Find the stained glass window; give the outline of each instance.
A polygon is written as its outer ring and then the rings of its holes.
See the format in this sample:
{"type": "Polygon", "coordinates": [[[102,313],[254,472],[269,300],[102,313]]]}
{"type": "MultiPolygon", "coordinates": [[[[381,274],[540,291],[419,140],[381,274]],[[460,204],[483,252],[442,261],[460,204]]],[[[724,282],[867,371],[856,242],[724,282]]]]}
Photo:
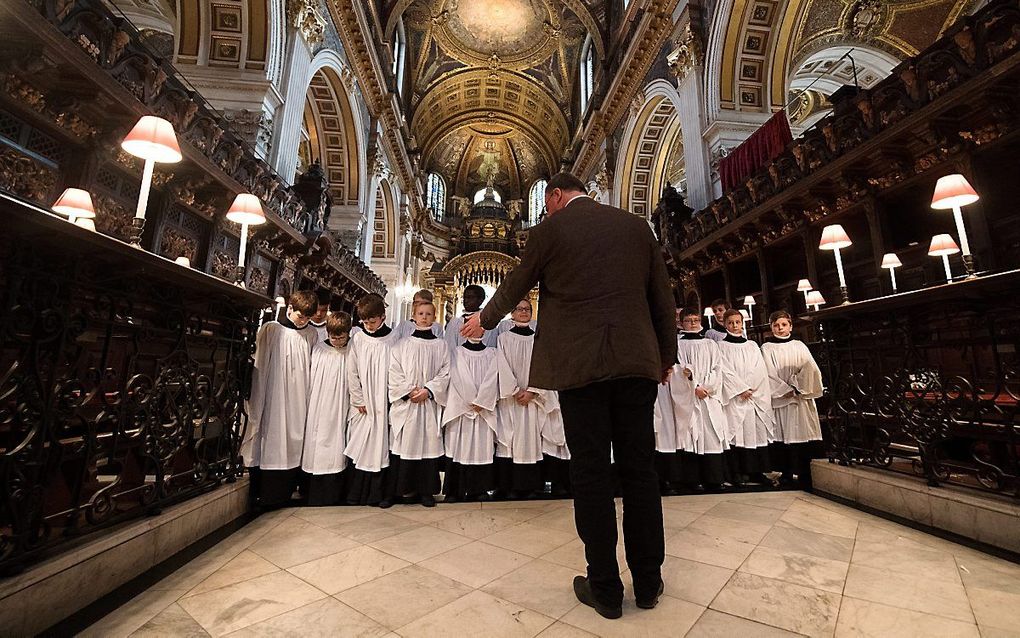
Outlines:
{"type": "Polygon", "coordinates": [[[429,173],[427,178],[426,189],[426,205],[430,208],[435,219],[442,220],[446,209],[446,187],[442,177],[436,173],[429,173]]]}
{"type": "Polygon", "coordinates": [[[544,198],[547,184],[547,180],[543,179],[539,179],[532,185],[529,195],[528,217],[526,221],[533,224],[539,222],[544,206],[544,198]]]}

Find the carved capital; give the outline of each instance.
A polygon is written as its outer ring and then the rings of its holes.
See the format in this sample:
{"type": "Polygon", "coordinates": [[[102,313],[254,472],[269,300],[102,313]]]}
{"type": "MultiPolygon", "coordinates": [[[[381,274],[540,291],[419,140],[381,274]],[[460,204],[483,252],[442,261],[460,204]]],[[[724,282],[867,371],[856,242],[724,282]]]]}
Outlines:
{"type": "Polygon", "coordinates": [[[678,84],[682,83],[690,72],[703,63],[704,54],[700,36],[692,27],[689,22],[681,30],[674,42],[674,47],[667,59],[670,69],[676,78],[678,84]]]}
{"type": "Polygon", "coordinates": [[[288,0],[287,7],[287,14],[289,24],[300,31],[306,42],[310,45],[320,44],[323,40],[327,23],[319,12],[316,0],[288,0]]]}

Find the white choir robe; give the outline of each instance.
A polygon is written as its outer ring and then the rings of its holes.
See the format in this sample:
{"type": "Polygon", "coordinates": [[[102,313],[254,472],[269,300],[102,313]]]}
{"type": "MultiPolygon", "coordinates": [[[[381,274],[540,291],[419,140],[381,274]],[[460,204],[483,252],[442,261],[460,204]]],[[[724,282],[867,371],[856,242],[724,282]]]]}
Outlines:
{"type": "Polygon", "coordinates": [[[727,420],[729,441],[732,446],[743,448],[756,448],[765,447],[774,440],[773,415],[771,399],[771,388],[766,366],[759,347],[755,342],[747,340],[742,343],[719,342],[718,346],[722,356],[724,376],[722,393],[727,420]],[[754,390],[751,399],[743,400],[738,395],[749,389],[754,390]]]}
{"type": "Polygon", "coordinates": [[[373,337],[362,331],[355,332],[350,340],[347,368],[351,407],[349,413],[347,445],[344,452],[354,463],[356,469],[368,472],[379,472],[389,466],[390,439],[388,414],[389,410],[388,376],[392,349],[400,342],[397,332],[391,330],[385,337],[373,337]],[[367,412],[363,415],[356,406],[364,406],[367,412]]]}
{"type": "Polygon", "coordinates": [[[657,388],[657,397],[654,409],[654,418],[653,422],[655,435],[655,447],[657,452],[672,454],[680,449],[679,435],[673,396],[672,383],[681,381],[675,375],[683,373],[674,366],[673,376],[667,384],[659,384],[657,388]]]}
{"type": "Polygon", "coordinates": [[[767,342],[761,348],[770,380],[773,412],[775,421],[775,440],[786,443],[802,443],[823,440],[815,400],[823,395],[823,384],[821,372],[806,345],[799,340],[791,339],[784,343],[767,342]],[[795,397],[786,397],[792,391],[796,391],[795,397]]]}
{"type": "Polygon", "coordinates": [[[348,387],[347,366],[348,348],[338,349],[325,342],[320,342],[312,348],[308,409],[301,466],[304,471],[313,475],[327,475],[342,472],[348,465],[344,452],[350,403],[348,387]]]}
{"type": "MultiPolygon", "coordinates": [[[[399,322],[394,329],[398,334],[401,339],[409,337],[416,330],[416,326],[412,318],[404,321],[399,322]]],[[[441,324],[434,322],[431,328],[433,334],[440,339],[444,339],[444,330],[441,324]]]]}
{"type": "Polygon", "coordinates": [[[723,330],[716,329],[714,322],[713,325],[706,330],[704,334],[705,337],[717,342],[723,341],[727,335],[727,331],[723,330]]]}
{"type": "Polygon", "coordinates": [[[679,446],[680,450],[697,454],[719,454],[729,448],[726,431],[726,418],[721,400],[723,377],[723,363],[718,344],[708,338],[692,339],[680,338],[678,342],[678,361],[674,381],[669,385],[673,399],[679,446]],[[710,394],[704,399],[698,399],[694,390],[700,386],[710,394]],[[683,372],[685,368],[691,370],[692,378],[688,379],[683,372]]]}
{"type": "MultiPolygon", "coordinates": [[[[444,337],[451,352],[452,353],[467,340],[460,335],[460,331],[464,324],[465,320],[465,314],[452,318],[446,325],[444,337]]],[[[488,348],[493,348],[497,347],[497,339],[498,335],[496,331],[486,331],[482,339],[482,343],[488,348]]]]}
{"type": "Polygon", "coordinates": [[[325,321],[320,324],[317,324],[313,322],[309,322],[308,326],[313,329],[316,333],[317,338],[317,342],[323,342],[328,341],[329,337],[326,327],[325,321]]]}
{"type": "Polygon", "coordinates": [[[454,352],[447,404],[443,414],[443,419],[446,454],[453,462],[465,465],[485,465],[493,463],[496,441],[497,416],[495,410],[498,396],[497,374],[495,360],[496,350],[489,348],[475,352],[461,347],[454,352]],[[479,412],[473,411],[472,404],[484,408],[479,412]]]}
{"type": "Polygon", "coordinates": [[[446,404],[450,377],[450,360],[446,344],[440,339],[422,339],[411,336],[402,340],[392,349],[388,380],[390,411],[391,435],[390,451],[404,460],[417,460],[439,458],[444,454],[441,426],[442,407],[446,404]],[[405,398],[415,387],[428,389],[432,396],[421,403],[414,403],[405,398]]]}
{"type": "Polygon", "coordinates": [[[498,423],[496,457],[511,458],[515,464],[534,464],[543,459],[544,444],[547,440],[554,448],[566,444],[558,400],[554,391],[530,387],[528,383],[535,335],[526,336],[507,331],[499,337],[499,348],[496,356],[499,393],[497,408],[498,423]],[[538,395],[526,406],[519,405],[513,395],[521,390],[527,390],[538,395]]]}
{"type": "Polygon", "coordinates": [[[295,329],[274,321],[263,325],[257,335],[251,394],[245,405],[248,422],[240,450],[246,467],[259,467],[265,470],[288,470],[300,467],[304,435],[309,387],[310,352],[317,333],[311,328],[295,329]]]}

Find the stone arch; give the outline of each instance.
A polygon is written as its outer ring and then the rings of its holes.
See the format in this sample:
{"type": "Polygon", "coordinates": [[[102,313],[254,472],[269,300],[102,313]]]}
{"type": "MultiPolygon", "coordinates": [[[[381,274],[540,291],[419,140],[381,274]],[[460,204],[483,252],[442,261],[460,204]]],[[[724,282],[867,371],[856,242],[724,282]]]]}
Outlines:
{"type": "Polygon", "coordinates": [[[274,83],[281,78],[286,34],[284,0],[177,0],[176,42],[174,60],[176,64],[205,66],[258,72],[274,83]]]}
{"type": "Polygon", "coordinates": [[[395,259],[397,252],[397,237],[398,225],[396,212],[397,204],[396,194],[388,179],[384,178],[379,183],[375,190],[375,195],[373,205],[375,209],[372,238],[372,257],[373,261],[380,259],[395,259]]]}
{"type": "Polygon", "coordinates": [[[629,120],[623,138],[623,151],[619,156],[616,168],[613,193],[620,207],[648,220],[664,186],[664,174],[668,156],[680,138],[680,123],[677,111],[679,97],[674,86],[666,80],[656,80],[646,86],[643,92],[645,99],[629,120]]]}

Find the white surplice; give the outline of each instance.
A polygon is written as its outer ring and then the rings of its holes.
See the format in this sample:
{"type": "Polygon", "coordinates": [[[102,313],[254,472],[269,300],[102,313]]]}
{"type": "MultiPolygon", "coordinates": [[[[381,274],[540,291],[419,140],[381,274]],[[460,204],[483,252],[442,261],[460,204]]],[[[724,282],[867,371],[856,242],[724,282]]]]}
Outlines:
{"type": "Polygon", "coordinates": [[[450,380],[450,359],[446,345],[442,339],[425,339],[412,336],[400,340],[391,353],[388,382],[390,407],[391,439],[390,450],[404,460],[417,460],[443,457],[444,451],[441,429],[441,411],[447,400],[447,392],[450,380]],[[415,387],[429,390],[431,397],[420,403],[414,403],[406,398],[415,387]]]}
{"type": "Polygon", "coordinates": [[[723,341],[727,335],[726,331],[721,331],[714,328],[715,327],[710,327],[705,331],[704,335],[705,337],[717,342],[723,341]]]}
{"type": "Polygon", "coordinates": [[[744,448],[757,448],[766,446],[774,440],[773,417],[771,398],[771,388],[765,362],[758,344],[746,339],[743,343],[719,342],[718,346],[722,356],[724,376],[722,392],[728,427],[728,437],[731,445],[744,448]],[[749,389],[753,391],[751,398],[744,400],[737,395],[749,389]]]}
{"type": "MultiPolygon", "coordinates": [[[[460,335],[460,331],[464,324],[466,317],[470,317],[470,314],[455,317],[448,322],[445,331],[444,337],[451,352],[464,343],[466,339],[460,335]]],[[[497,347],[497,332],[494,330],[490,331],[486,331],[481,341],[488,347],[493,348],[497,347]]]]}
{"type": "Polygon", "coordinates": [[[534,345],[534,335],[522,335],[512,332],[507,332],[499,337],[499,347],[496,357],[500,400],[497,405],[498,426],[496,457],[512,458],[514,463],[530,464],[541,461],[546,441],[554,448],[566,445],[558,398],[554,391],[529,387],[531,361],[534,345]],[[536,397],[526,406],[519,405],[513,395],[521,389],[535,393],[536,397]]]}
{"type": "Polygon", "coordinates": [[[362,330],[354,333],[350,341],[347,365],[351,407],[349,411],[348,440],[344,453],[352,460],[357,469],[369,472],[377,472],[389,466],[390,438],[388,412],[388,376],[392,349],[400,342],[395,330],[382,337],[373,337],[362,330]],[[363,415],[356,407],[360,405],[367,409],[363,415]]]}
{"type": "Polygon", "coordinates": [[[717,342],[707,338],[686,339],[681,337],[678,341],[678,361],[675,380],[670,385],[675,411],[675,418],[678,430],[678,444],[680,450],[701,454],[717,454],[729,449],[726,433],[726,418],[721,400],[723,376],[722,371],[723,363],[717,342]],[[705,399],[698,399],[694,392],[698,386],[710,393],[705,399]],[[688,379],[683,372],[685,368],[691,370],[692,378],[688,379]]]}
{"type": "Polygon", "coordinates": [[[245,405],[248,422],[240,450],[246,467],[259,467],[266,470],[285,470],[300,467],[307,410],[311,346],[316,338],[315,330],[309,327],[298,329],[273,321],[263,325],[257,335],[251,394],[245,405]]]}
{"type": "Polygon", "coordinates": [[[313,347],[311,357],[310,387],[307,418],[301,466],[305,472],[315,475],[335,474],[344,470],[348,463],[344,453],[348,417],[350,405],[347,374],[347,362],[348,348],[336,349],[327,342],[320,342],[313,347]]]}
{"type": "MultiPolygon", "coordinates": [[[[500,321],[495,330],[497,341],[499,336],[513,328],[515,324],[512,319],[504,319],[500,321]]],[[[537,321],[533,320],[528,323],[530,329],[535,330],[537,326],[537,321]]]]}
{"type": "MultiPolygon", "coordinates": [[[[416,329],[413,319],[409,319],[404,321],[399,322],[394,329],[398,334],[401,339],[409,337],[416,329]]],[[[441,324],[434,322],[431,328],[433,334],[440,339],[444,339],[444,330],[441,324]]]]}
{"type": "Polygon", "coordinates": [[[655,435],[655,447],[657,452],[668,453],[674,453],[680,449],[679,436],[676,415],[676,408],[674,404],[672,383],[682,381],[675,376],[681,371],[676,370],[674,365],[674,373],[669,382],[664,385],[660,383],[657,387],[657,396],[653,414],[654,418],[653,422],[655,435]]]}
{"type": "Polygon", "coordinates": [[[496,349],[487,348],[477,352],[460,346],[454,352],[447,403],[443,416],[446,455],[453,461],[465,465],[484,465],[492,463],[495,455],[497,419],[495,410],[498,396],[497,375],[495,360],[496,349]],[[484,408],[479,412],[474,412],[472,404],[484,408]]]}
{"type": "Polygon", "coordinates": [[[313,322],[309,322],[308,327],[313,329],[316,333],[317,338],[317,342],[323,342],[328,341],[329,337],[328,332],[326,328],[326,323],[325,321],[320,324],[317,324],[313,322]]]}
{"type": "Polygon", "coordinates": [[[782,343],[768,342],[761,347],[770,379],[773,412],[775,421],[775,440],[787,443],[802,443],[810,441],[823,440],[815,400],[823,395],[823,383],[820,369],[805,344],[795,338],[782,343]],[[795,392],[794,396],[786,397],[791,392],[795,392]]]}

